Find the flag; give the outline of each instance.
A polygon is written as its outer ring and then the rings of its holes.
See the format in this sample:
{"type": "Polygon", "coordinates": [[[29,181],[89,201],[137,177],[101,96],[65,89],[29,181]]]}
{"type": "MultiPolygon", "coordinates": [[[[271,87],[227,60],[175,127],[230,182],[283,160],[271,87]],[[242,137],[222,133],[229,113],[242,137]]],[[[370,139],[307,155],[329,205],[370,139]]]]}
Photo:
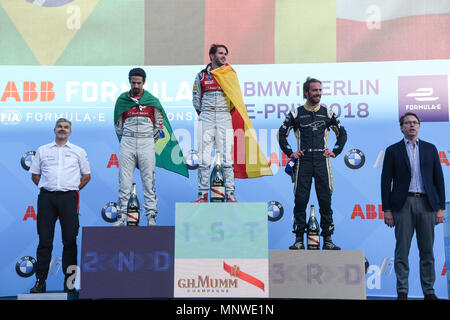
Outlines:
{"type": "Polygon", "coordinates": [[[336,28],[337,62],[376,61],[413,60],[448,59],[450,50],[450,39],[449,35],[450,21],[450,7],[448,1],[411,1],[407,0],[387,1],[381,0],[359,1],[339,0],[336,4],[336,28]]]}
{"type": "Polygon", "coordinates": [[[236,72],[230,65],[226,64],[224,67],[209,71],[221,87],[230,102],[230,110],[232,118],[232,122],[234,133],[234,147],[233,151],[234,169],[235,178],[254,178],[264,176],[272,175],[267,159],[261,150],[258,143],[255,131],[249,118],[243,99],[236,72]]]}
{"type": "MultiPolygon", "coordinates": [[[[155,144],[155,150],[156,166],[180,174],[184,176],[189,177],[188,169],[183,156],[182,151],[174,134],[171,127],[165,111],[157,98],[148,92],[145,89],[143,95],[140,100],[140,105],[151,106],[159,109],[163,115],[164,119],[164,126],[163,130],[164,134],[164,138],[160,138],[155,144]]],[[[116,101],[114,112],[114,124],[116,124],[120,116],[126,111],[136,106],[138,104],[128,96],[128,92],[123,92],[116,101]]],[[[118,136],[119,141],[122,139],[118,136]]]]}

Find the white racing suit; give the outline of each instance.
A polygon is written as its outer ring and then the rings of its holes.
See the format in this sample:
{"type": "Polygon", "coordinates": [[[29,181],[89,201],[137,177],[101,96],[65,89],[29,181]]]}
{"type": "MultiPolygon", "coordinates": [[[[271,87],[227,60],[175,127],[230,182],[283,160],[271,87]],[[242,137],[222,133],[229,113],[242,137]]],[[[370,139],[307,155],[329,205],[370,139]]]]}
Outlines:
{"type": "Polygon", "coordinates": [[[225,181],[225,188],[227,194],[234,192],[235,187],[234,182],[234,174],[232,153],[234,136],[230,111],[229,106],[229,101],[220,86],[209,72],[212,66],[208,65],[207,67],[197,74],[194,82],[193,93],[193,105],[199,115],[198,134],[198,142],[199,162],[198,175],[199,193],[203,194],[208,193],[210,186],[210,170],[212,159],[211,154],[214,145],[216,152],[220,152],[225,181]]]}
{"type": "Polygon", "coordinates": [[[116,124],[116,132],[121,138],[119,160],[119,181],[118,218],[118,225],[126,225],[127,217],[127,206],[131,193],[131,189],[133,181],[134,169],[139,167],[143,187],[144,201],[144,209],[150,224],[150,219],[155,219],[157,214],[157,200],[154,181],[155,161],[155,156],[154,145],[159,137],[163,127],[163,115],[157,108],[139,105],[123,113],[116,124]]]}

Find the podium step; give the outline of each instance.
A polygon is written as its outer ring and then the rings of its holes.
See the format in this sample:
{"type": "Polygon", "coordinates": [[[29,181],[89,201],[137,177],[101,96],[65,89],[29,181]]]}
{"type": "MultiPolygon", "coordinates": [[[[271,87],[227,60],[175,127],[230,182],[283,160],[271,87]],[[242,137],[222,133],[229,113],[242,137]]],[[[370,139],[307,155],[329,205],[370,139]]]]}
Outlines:
{"type": "Polygon", "coordinates": [[[17,296],[17,300],[77,300],[78,298],[78,292],[69,293],[63,292],[47,292],[45,293],[34,293],[32,294],[28,293],[24,294],[20,294],[17,296]]]}
{"type": "Polygon", "coordinates": [[[270,278],[270,298],[296,298],[319,299],[347,299],[366,300],[364,251],[342,250],[337,251],[329,250],[270,250],[269,270],[270,278]]]}

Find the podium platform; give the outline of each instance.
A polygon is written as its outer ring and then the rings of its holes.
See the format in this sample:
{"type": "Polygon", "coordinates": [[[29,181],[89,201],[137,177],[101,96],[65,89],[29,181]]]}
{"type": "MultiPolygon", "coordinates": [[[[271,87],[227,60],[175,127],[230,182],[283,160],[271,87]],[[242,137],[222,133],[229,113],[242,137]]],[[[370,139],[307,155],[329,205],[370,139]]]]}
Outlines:
{"type": "Polygon", "coordinates": [[[77,300],[78,298],[78,292],[73,292],[69,293],[63,292],[48,292],[44,293],[37,293],[29,294],[31,293],[23,294],[18,294],[17,299],[18,300],[77,300]]]}
{"type": "Polygon", "coordinates": [[[175,262],[174,297],[205,298],[216,298],[269,297],[268,277],[268,248],[267,203],[240,203],[177,203],[175,221],[175,262]]]}
{"type": "MultiPolygon", "coordinates": [[[[176,203],[175,226],[131,227],[84,227],[82,236],[80,288],[79,295],[80,299],[191,298],[262,298],[337,299],[366,299],[364,251],[284,250],[268,250],[268,230],[267,203],[242,203],[176,203]]],[[[50,299],[61,299],[61,295],[50,299]]]]}
{"type": "Polygon", "coordinates": [[[364,251],[359,251],[343,250],[339,251],[325,250],[270,250],[270,298],[297,298],[320,299],[366,299],[364,255],[364,251]]]}
{"type": "Polygon", "coordinates": [[[81,280],[79,294],[80,298],[167,298],[173,297],[173,280],[174,242],[174,226],[158,226],[146,227],[134,226],[132,227],[84,227],[82,231],[81,272],[81,280]]]}

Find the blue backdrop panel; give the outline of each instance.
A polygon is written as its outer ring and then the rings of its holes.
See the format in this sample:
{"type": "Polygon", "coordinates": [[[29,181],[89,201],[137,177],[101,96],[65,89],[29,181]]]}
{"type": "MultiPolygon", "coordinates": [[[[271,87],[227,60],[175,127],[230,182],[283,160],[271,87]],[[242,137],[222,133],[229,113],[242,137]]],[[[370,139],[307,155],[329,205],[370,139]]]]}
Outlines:
{"type": "MultiPolygon", "coordinates": [[[[283,169],[286,163],[277,143],[277,131],[289,110],[303,103],[302,85],[308,75],[323,81],[322,101],[337,114],[348,133],[348,140],[342,154],[331,160],[334,188],[332,204],[336,229],[333,240],[345,250],[364,250],[370,265],[366,278],[367,296],[396,296],[395,275],[392,266],[395,242],[393,230],[385,226],[381,209],[380,180],[384,149],[402,138],[398,122],[399,116],[407,110],[416,111],[423,120],[418,137],[435,144],[439,152],[446,182],[450,181],[450,146],[447,138],[450,134],[448,101],[450,60],[359,63],[339,63],[272,65],[235,65],[246,105],[261,147],[270,161],[274,176],[253,179],[236,179],[237,199],[242,202],[267,202],[271,218],[268,230],[269,249],[287,249],[294,239],[292,232],[293,186],[283,169]]],[[[56,119],[61,116],[72,120],[74,130],[69,140],[87,150],[92,170],[92,180],[80,193],[80,226],[110,226],[115,214],[113,203],[118,198],[118,162],[119,146],[113,127],[113,108],[117,96],[128,88],[127,74],[133,66],[101,67],[59,67],[1,66],[0,71],[0,168],[0,253],[0,296],[14,295],[28,291],[33,284],[32,268],[27,268],[31,260],[23,257],[35,258],[38,239],[36,232],[36,202],[38,191],[29,174],[21,165],[21,157],[26,164],[32,156],[27,153],[54,139],[53,129],[56,119]],[[16,270],[17,261],[24,271],[19,274],[16,270]]],[[[197,118],[191,102],[194,76],[205,66],[143,66],[147,73],[146,88],[160,98],[184,153],[197,148],[197,118]]],[[[191,170],[189,178],[156,168],[156,190],[158,197],[158,225],[175,226],[175,202],[190,202],[197,196],[197,171],[191,170]]],[[[435,240],[436,294],[441,297],[448,297],[445,262],[443,224],[436,226],[435,240]]],[[[62,290],[63,277],[61,273],[60,260],[62,250],[60,229],[57,225],[51,272],[47,282],[48,290],[62,290]]],[[[414,238],[410,256],[410,295],[421,297],[417,246],[414,238]]],[[[135,178],[141,203],[143,199],[139,171],[135,170],[135,178]]],[[[319,206],[313,189],[309,203],[319,206]]],[[[333,145],[335,140],[332,133],[328,144],[333,145]]],[[[292,133],[289,142],[297,146],[292,133]]],[[[448,200],[450,188],[447,184],[446,195],[448,200]]],[[[81,245],[81,233],[77,241],[81,245]]]]}

